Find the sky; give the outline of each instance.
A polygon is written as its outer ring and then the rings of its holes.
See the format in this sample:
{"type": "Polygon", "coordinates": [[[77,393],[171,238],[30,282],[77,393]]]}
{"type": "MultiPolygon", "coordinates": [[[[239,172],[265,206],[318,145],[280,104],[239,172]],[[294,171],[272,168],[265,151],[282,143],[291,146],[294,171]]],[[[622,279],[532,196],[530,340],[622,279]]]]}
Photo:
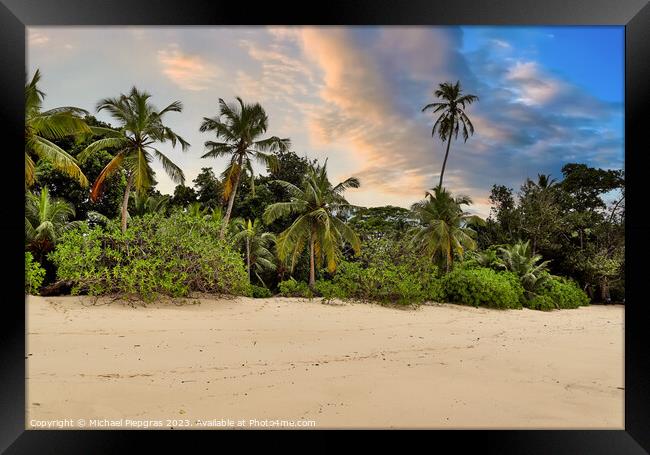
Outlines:
{"type": "MultiPolygon", "coordinates": [[[[476,130],[465,144],[461,136],[452,143],[443,183],[452,193],[470,195],[474,202],[471,212],[488,215],[491,185],[503,184],[517,190],[524,180],[545,173],[561,179],[561,166],[570,161],[607,169],[623,169],[624,153],[624,27],[584,27],[427,27],[413,26],[345,27],[29,27],[27,40],[28,78],[39,68],[42,74],[41,88],[46,94],[44,108],[74,105],[88,110],[101,120],[116,124],[105,112],[95,113],[98,100],[128,92],[133,85],[152,93],[152,101],[159,109],[178,99],[184,104],[183,113],[169,113],[164,121],[192,145],[186,153],[165,143],[159,148],[185,171],[186,184],[190,186],[202,167],[212,167],[218,176],[225,167],[225,159],[202,159],[205,141],[215,140],[214,134],[198,132],[202,118],[218,115],[218,98],[231,102],[239,95],[247,103],[260,102],[269,116],[268,135],[290,138],[296,154],[328,161],[329,178],[334,184],[353,175],[361,180],[361,188],[348,190],[346,197],[353,204],[369,206],[393,205],[408,207],[437,184],[445,149],[440,139],[431,136],[434,114],[421,112],[424,105],[436,101],[433,93],[440,82],[460,80],[464,91],[480,98],[466,110],[476,130]]],[[[159,191],[171,194],[175,185],[154,162],[159,191]]]]}

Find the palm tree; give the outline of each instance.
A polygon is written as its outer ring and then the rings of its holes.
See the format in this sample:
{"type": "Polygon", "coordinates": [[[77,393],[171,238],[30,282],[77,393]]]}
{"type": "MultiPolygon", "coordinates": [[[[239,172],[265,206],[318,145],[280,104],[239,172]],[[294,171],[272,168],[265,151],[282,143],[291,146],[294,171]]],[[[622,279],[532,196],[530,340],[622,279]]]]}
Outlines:
{"type": "Polygon", "coordinates": [[[478,96],[470,94],[463,95],[459,80],[455,84],[448,82],[439,84],[439,88],[433,93],[437,98],[441,98],[444,101],[427,104],[422,110],[422,112],[432,109],[434,113],[441,112],[432,128],[432,136],[435,136],[437,130],[441,141],[447,141],[446,151],[440,176],[439,187],[442,187],[444,174],[449,152],[452,135],[457,139],[461,124],[462,126],[462,133],[465,143],[470,135],[474,133],[474,128],[471,121],[465,112],[465,107],[478,100],[478,96]]]}
{"type": "Polygon", "coordinates": [[[133,87],[128,95],[122,94],[117,98],[107,98],[100,101],[97,106],[97,111],[107,110],[121,125],[117,131],[109,130],[102,131],[108,136],[91,143],[80,155],[80,159],[95,151],[107,148],[118,148],[119,151],[98,176],[91,189],[91,199],[96,200],[99,196],[103,184],[107,177],[122,169],[126,171],[127,183],[122,205],[122,231],[126,231],[128,203],[131,188],[133,185],[138,193],[144,192],[155,183],[155,174],[151,166],[153,155],[160,160],[166,172],[174,183],[184,184],[184,175],[182,170],[152,144],[170,141],[174,148],[178,142],[184,152],[190,144],[163,123],[163,116],[169,112],[182,112],[182,102],[176,101],[159,111],[149,102],[150,94],[133,87]]]}
{"type": "Polygon", "coordinates": [[[538,181],[537,186],[538,186],[543,189],[551,188],[552,187],[557,183],[557,179],[551,178],[551,174],[538,174],[538,181]]]}
{"type": "Polygon", "coordinates": [[[485,223],[482,219],[463,210],[463,205],[470,205],[473,201],[467,196],[454,197],[442,187],[435,187],[432,193],[427,191],[425,199],[412,205],[411,209],[418,217],[421,225],[411,229],[412,243],[419,251],[444,265],[447,273],[453,264],[454,253],[458,254],[461,258],[466,250],[473,250],[477,247],[475,240],[476,232],[472,229],[472,225],[485,223]]]}
{"type": "Polygon", "coordinates": [[[532,188],[533,187],[537,189],[543,190],[548,189],[554,187],[557,183],[557,179],[551,178],[551,174],[538,174],[537,183],[528,178],[526,181],[526,185],[532,188]]]}
{"type": "Polygon", "coordinates": [[[327,176],[327,159],[323,165],[310,166],[300,188],[286,181],[276,181],[290,194],[290,201],[276,203],[267,207],[264,213],[264,221],[268,224],[279,218],[296,213],[296,218],[290,226],[278,236],[277,251],[279,259],[283,261],[291,254],[291,269],[293,269],[297,258],[307,245],[309,246],[310,264],[309,285],[313,288],[315,284],[315,267],[322,263],[323,257],[327,262],[328,271],[334,272],[341,255],[342,242],[348,242],[357,255],[360,250],[360,240],[356,233],[337,216],[347,214],[352,207],[342,195],[347,188],[359,188],[361,182],[355,177],[351,177],[333,187],[327,176]]]}
{"type": "Polygon", "coordinates": [[[201,158],[210,158],[229,157],[230,161],[222,176],[224,180],[223,198],[229,200],[220,235],[223,240],[231,214],[234,201],[242,173],[251,176],[251,186],[254,192],[252,158],[272,169],[277,168],[277,161],[275,156],[267,154],[266,152],[285,151],[289,149],[291,141],[287,138],[281,139],[275,136],[264,139],[259,139],[268,129],[268,116],[260,104],[245,104],[240,97],[236,97],[238,105],[226,103],[223,99],[219,99],[219,115],[212,118],[205,117],[200,127],[200,132],[213,131],[219,141],[206,141],[205,146],[208,151],[201,158]]]}
{"type": "Polygon", "coordinates": [[[54,168],[77,180],[84,187],[88,185],[88,181],[78,165],[76,159],[51,141],[73,135],[92,134],[93,130],[86,124],[81,116],[88,114],[85,110],[74,107],[60,107],[41,112],[43,99],[45,95],[38,87],[41,75],[37,69],[32,79],[25,87],[25,181],[27,187],[32,187],[36,178],[34,157],[52,162],[54,168]]]}
{"type": "Polygon", "coordinates": [[[64,232],[79,225],[80,221],[68,221],[75,216],[75,210],[72,204],[62,199],[50,198],[48,187],[43,187],[39,195],[30,192],[26,194],[25,217],[25,236],[28,247],[38,256],[38,261],[42,260],[45,253],[52,250],[57,241],[64,232]]]}
{"type": "Polygon", "coordinates": [[[276,241],[275,235],[270,232],[263,232],[263,226],[258,218],[254,222],[240,218],[233,220],[234,227],[237,231],[232,238],[233,242],[237,245],[244,247],[248,274],[250,283],[252,273],[265,285],[259,274],[266,270],[275,270],[274,257],[273,253],[269,249],[276,241]]]}
{"type": "Polygon", "coordinates": [[[530,241],[523,242],[519,241],[513,245],[509,245],[498,249],[501,261],[505,268],[514,273],[519,277],[523,287],[528,294],[533,293],[542,283],[548,279],[549,275],[546,273],[548,269],[549,260],[540,262],[543,256],[533,253],[530,247],[530,241]]]}
{"type": "Polygon", "coordinates": [[[136,194],[134,211],[128,215],[137,216],[143,216],[146,214],[157,214],[155,213],[165,214],[172,196],[166,195],[148,195],[143,192],[136,194]]]}
{"type": "Polygon", "coordinates": [[[208,213],[208,208],[203,207],[200,202],[196,201],[191,203],[184,209],[185,213],[192,217],[197,218],[206,218],[210,216],[208,213]]]}

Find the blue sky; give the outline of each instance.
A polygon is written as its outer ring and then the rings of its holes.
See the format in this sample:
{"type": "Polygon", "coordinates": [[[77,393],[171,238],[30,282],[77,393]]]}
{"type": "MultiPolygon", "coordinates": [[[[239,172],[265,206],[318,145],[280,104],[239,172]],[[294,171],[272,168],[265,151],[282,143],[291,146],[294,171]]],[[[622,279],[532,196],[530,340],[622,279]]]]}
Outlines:
{"type": "MultiPolygon", "coordinates": [[[[225,166],[224,160],[202,159],[204,141],[214,138],[197,130],[202,117],[216,115],[218,97],[231,101],[238,95],[248,102],[261,102],[270,116],[269,134],[291,138],[296,153],[319,159],[327,158],[332,181],[355,175],[361,179],[362,187],[347,193],[350,202],[372,206],[390,204],[408,207],[437,182],[444,151],[443,144],[429,134],[434,118],[420,109],[433,100],[433,91],[439,82],[460,80],[467,92],[479,95],[480,101],[468,109],[477,131],[465,144],[461,139],[453,143],[445,175],[445,184],[452,192],[472,195],[475,212],[487,215],[489,190],[496,183],[518,188],[524,179],[544,172],[560,178],[562,164],[573,161],[605,168],[623,168],[624,29],[619,27],[183,27],[29,28],[27,47],[29,76],[39,67],[43,73],[42,88],[47,94],[45,106],[75,105],[92,111],[100,98],[119,95],[135,85],[152,93],[154,104],[162,107],[175,100],[183,101],[185,111],[168,115],[167,123],[193,145],[185,155],[167,145],[160,147],[185,170],[188,185],[203,167],[212,166],[218,174],[225,166]]],[[[156,164],[160,191],[173,192],[173,184],[156,164]]],[[[103,112],[98,118],[112,122],[103,112]]]]}

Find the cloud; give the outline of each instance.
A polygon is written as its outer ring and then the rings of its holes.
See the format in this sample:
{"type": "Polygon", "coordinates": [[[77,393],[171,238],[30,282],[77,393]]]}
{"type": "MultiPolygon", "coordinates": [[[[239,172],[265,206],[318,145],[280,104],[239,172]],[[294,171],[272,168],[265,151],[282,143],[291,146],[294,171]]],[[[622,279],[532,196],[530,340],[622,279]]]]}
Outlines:
{"type": "Polygon", "coordinates": [[[192,55],[183,53],[177,44],[173,44],[166,49],[159,50],[157,54],[159,63],[163,68],[163,73],[177,85],[184,90],[198,91],[207,90],[214,81],[219,71],[217,67],[198,55],[192,55]]]}
{"type": "Polygon", "coordinates": [[[499,39],[493,39],[489,41],[495,46],[495,47],[503,49],[512,49],[512,48],[511,44],[503,40],[499,39]]]}
{"type": "Polygon", "coordinates": [[[416,28],[383,29],[361,32],[348,28],[303,28],[300,39],[304,55],[318,66],[322,81],[319,95],[321,103],[305,111],[312,145],[324,149],[332,147],[350,151],[345,154],[346,172],[358,176],[362,182],[362,188],[354,193],[353,199],[370,205],[381,205],[388,200],[395,204],[406,206],[421,198],[427,188],[432,187],[442,159],[440,143],[430,138],[430,118],[419,111],[426,102],[434,80],[449,76],[448,66],[443,65],[443,60],[453,60],[453,51],[447,47],[456,40],[453,36],[446,36],[438,30],[431,36],[416,28]],[[416,58],[418,49],[434,59],[416,58]],[[400,62],[386,61],[390,54],[400,62]]]}
{"type": "Polygon", "coordinates": [[[36,31],[28,30],[28,46],[40,46],[44,45],[50,41],[50,37],[42,32],[36,31]]]}
{"type": "MultiPolygon", "coordinates": [[[[431,138],[432,112],[421,113],[422,106],[434,100],[433,91],[440,82],[461,80],[465,92],[479,95],[480,101],[467,109],[477,131],[466,143],[460,138],[452,143],[444,181],[452,192],[472,195],[475,210],[484,215],[489,211],[487,198],[491,185],[498,183],[517,188],[525,178],[548,172],[559,178],[562,165],[571,160],[614,169],[623,165],[623,105],[603,102],[578,84],[544,66],[544,53],[535,54],[535,42],[503,32],[486,30],[465,47],[463,29],[456,27],[390,27],[289,27],[201,29],[127,29],[74,31],[49,28],[29,29],[30,59],[42,67],[47,79],[48,103],[93,106],[95,93],[116,92],[136,79],[156,93],[165,89],[173,99],[187,99],[192,90],[200,95],[187,103],[184,115],[169,118],[171,128],[179,128],[192,144],[201,144],[207,137],[198,133],[195,119],[212,111],[215,98],[241,96],[248,102],[260,101],[271,118],[269,134],[291,137],[296,152],[328,161],[332,181],[355,175],[361,179],[362,187],[347,194],[352,202],[371,206],[390,204],[408,207],[437,183],[446,145],[438,138],[431,138]],[[89,61],[84,49],[92,49],[103,58],[89,61]],[[76,79],[79,67],[85,70],[83,79],[76,79]],[[160,71],[150,72],[152,62],[160,66],[160,71]],[[67,90],[66,80],[78,81],[67,90]],[[65,50],[66,44],[74,45],[74,50],[65,50]]],[[[197,169],[206,164],[193,152],[183,157],[187,169],[197,169]]]]}
{"type": "Polygon", "coordinates": [[[518,62],[507,71],[506,79],[512,83],[513,89],[518,96],[517,100],[528,105],[540,105],[548,102],[560,94],[562,88],[559,81],[546,77],[542,74],[537,63],[530,61],[528,62],[518,62]]]}
{"type": "MultiPolygon", "coordinates": [[[[277,42],[268,42],[264,43],[254,42],[249,39],[243,39],[239,41],[239,46],[244,49],[249,57],[259,65],[260,72],[257,81],[259,97],[265,99],[283,100],[292,103],[296,96],[305,96],[309,94],[309,86],[314,83],[314,78],[309,67],[302,61],[291,56],[291,49],[288,45],[277,42]]],[[[250,75],[245,76],[238,74],[239,81],[243,84],[243,88],[250,88],[250,75]]],[[[277,31],[271,35],[278,37],[277,31]]]]}

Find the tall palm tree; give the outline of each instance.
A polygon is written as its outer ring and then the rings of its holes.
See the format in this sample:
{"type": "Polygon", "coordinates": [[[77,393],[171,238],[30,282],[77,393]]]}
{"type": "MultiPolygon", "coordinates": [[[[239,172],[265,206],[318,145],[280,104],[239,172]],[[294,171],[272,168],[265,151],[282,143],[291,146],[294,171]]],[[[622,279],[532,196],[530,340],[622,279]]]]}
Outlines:
{"type": "Polygon", "coordinates": [[[344,242],[348,242],[357,255],[360,250],[360,240],[356,233],[337,216],[347,214],[352,207],[342,195],[347,188],[359,188],[361,182],[355,177],[351,177],[333,187],[327,176],[327,159],[323,165],[310,166],[300,188],[286,181],[276,181],[290,194],[290,201],[276,203],[267,207],[263,215],[264,221],[268,224],[279,218],[292,214],[297,215],[293,223],[277,237],[277,251],[279,259],[283,261],[291,254],[291,269],[293,269],[297,258],[307,245],[309,249],[310,263],[309,285],[313,288],[315,284],[315,268],[326,259],[328,271],[334,272],[341,255],[341,249],[344,242]]]}
{"type": "Polygon", "coordinates": [[[447,141],[446,150],[439,181],[439,187],[442,187],[444,174],[450,148],[451,139],[453,135],[457,139],[460,128],[462,124],[462,133],[465,143],[468,139],[469,135],[474,133],[474,128],[472,122],[465,112],[466,106],[478,100],[478,96],[470,94],[463,94],[459,80],[455,84],[448,82],[439,84],[439,88],[435,90],[434,95],[444,101],[427,104],[422,110],[422,112],[432,109],[434,113],[440,113],[432,128],[432,136],[435,136],[437,130],[441,141],[447,141]]]}
{"type": "Polygon", "coordinates": [[[68,221],[75,216],[75,209],[72,204],[62,199],[50,198],[48,187],[43,187],[38,195],[31,192],[26,193],[25,216],[25,235],[27,246],[36,255],[38,260],[42,260],[45,253],[52,250],[57,241],[64,232],[79,225],[80,221],[68,221]]]}
{"type": "Polygon", "coordinates": [[[259,274],[266,270],[275,270],[274,256],[270,249],[272,245],[276,242],[276,238],[274,234],[270,232],[264,232],[262,224],[258,218],[253,221],[239,218],[232,221],[237,232],[231,237],[234,243],[243,247],[246,259],[249,282],[252,282],[252,273],[265,285],[259,274]]]}
{"type": "Polygon", "coordinates": [[[266,152],[285,151],[291,146],[289,138],[281,139],[275,136],[264,139],[259,138],[268,130],[268,116],[260,104],[245,104],[240,97],[236,97],[238,104],[228,104],[223,99],[219,98],[219,115],[212,118],[205,117],[200,127],[200,132],[213,131],[219,141],[206,141],[205,146],[208,151],[201,158],[210,158],[229,157],[230,161],[222,176],[224,180],[223,198],[229,200],[220,234],[223,240],[231,214],[233,205],[242,174],[248,174],[251,179],[251,186],[254,190],[252,159],[273,169],[277,168],[277,161],[276,157],[266,152]]]}
{"type": "Polygon", "coordinates": [[[454,253],[462,257],[465,251],[476,249],[476,243],[474,239],[476,233],[471,226],[485,223],[482,219],[463,210],[463,206],[472,204],[471,199],[467,196],[454,197],[445,189],[438,186],[431,192],[427,192],[425,199],[412,205],[411,209],[418,217],[421,225],[411,229],[412,244],[422,252],[444,266],[448,272],[453,264],[454,253]]]}
{"type": "Polygon", "coordinates": [[[35,180],[35,163],[33,157],[50,161],[55,168],[75,179],[83,186],[87,186],[89,182],[79,167],[76,159],[51,141],[68,136],[91,134],[92,130],[81,117],[89,112],[75,107],[59,107],[45,111],[41,110],[45,94],[38,87],[41,77],[40,71],[37,69],[32,79],[25,87],[25,181],[27,187],[31,187],[35,180]]]}
{"type": "Polygon", "coordinates": [[[182,112],[182,105],[180,101],[175,101],[160,111],[149,102],[150,94],[133,87],[128,95],[122,94],[116,98],[106,98],[97,103],[97,111],[107,110],[115,120],[121,124],[117,131],[110,130],[102,131],[108,136],[91,143],[80,155],[81,159],[92,152],[111,147],[120,150],[98,176],[91,189],[91,199],[95,200],[99,197],[103,184],[107,177],[121,170],[126,171],[127,183],[122,205],[122,231],[126,231],[129,195],[132,187],[139,193],[145,191],[155,183],[151,161],[154,156],[161,161],[164,169],[173,182],[184,185],[184,175],[182,170],[152,144],[170,141],[174,148],[178,142],[184,152],[190,144],[163,123],[163,116],[169,112],[182,112]]]}

